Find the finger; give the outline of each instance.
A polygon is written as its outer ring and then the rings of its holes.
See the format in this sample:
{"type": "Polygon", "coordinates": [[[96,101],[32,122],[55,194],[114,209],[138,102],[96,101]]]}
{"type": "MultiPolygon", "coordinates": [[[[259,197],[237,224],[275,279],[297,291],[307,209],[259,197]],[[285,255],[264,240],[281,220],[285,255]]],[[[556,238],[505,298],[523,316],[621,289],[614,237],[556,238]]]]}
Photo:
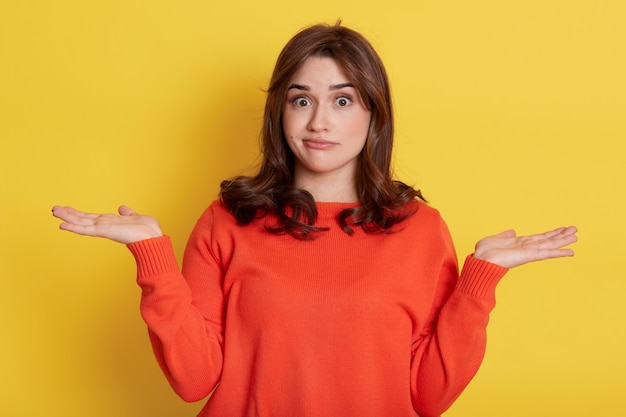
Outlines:
{"type": "Polygon", "coordinates": [[[547,249],[547,250],[554,249],[558,249],[576,242],[579,238],[574,234],[567,234],[565,235],[556,235],[552,237],[541,242],[539,245],[540,250],[547,249]]]}
{"type": "Polygon", "coordinates": [[[67,231],[81,235],[90,236],[101,236],[97,232],[97,228],[92,225],[84,225],[72,223],[65,222],[65,223],[60,224],[59,228],[62,230],[67,231]]]}
{"type": "Polygon", "coordinates": [[[574,256],[574,251],[570,249],[553,249],[549,250],[543,250],[539,252],[539,258],[536,260],[541,260],[558,258],[563,257],[569,257],[574,256]]]}
{"type": "Polygon", "coordinates": [[[561,227],[544,233],[527,236],[534,241],[539,241],[549,239],[551,239],[556,236],[568,236],[573,235],[579,231],[575,226],[570,226],[566,227],[561,227]]]}
{"type": "Polygon", "coordinates": [[[545,234],[549,237],[551,237],[557,235],[568,236],[577,233],[578,229],[574,226],[570,226],[566,227],[561,227],[545,234]]]}
{"type": "Polygon", "coordinates": [[[575,234],[579,231],[578,230],[576,226],[567,226],[563,232],[564,235],[568,235],[575,234]]]}
{"type": "Polygon", "coordinates": [[[71,207],[67,207],[55,206],[52,211],[54,216],[58,218],[67,222],[81,224],[92,224],[93,222],[98,216],[97,214],[86,213],[75,209],[71,207]]]}
{"type": "Polygon", "coordinates": [[[139,215],[135,211],[128,207],[128,206],[123,205],[118,208],[118,210],[119,214],[123,216],[128,216],[139,215]]]}
{"type": "Polygon", "coordinates": [[[527,237],[534,241],[538,241],[548,239],[563,232],[565,229],[564,227],[560,227],[549,231],[530,235],[527,237]]]}
{"type": "Polygon", "coordinates": [[[494,236],[497,237],[506,238],[515,237],[516,235],[516,234],[515,230],[511,229],[501,232],[494,236]]]}
{"type": "Polygon", "coordinates": [[[578,231],[578,229],[574,226],[567,226],[569,227],[564,227],[557,229],[560,231],[557,233],[550,233],[548,237],[550,239],[558,240],[559,239],[564,239],[568,240],[572,239],[577,240],[576,235],[578,231]]]}
{"type": "Polygon", "coordinates": [[[83,212],[79,210],[74,209],[73,207],[67,206],[57,206],[53,207],[53,214],[57,215],[70,216],[77,216],[84,217],[95,216],[94,214],[83,212]]]}
{"type": "Polygon", "coordinates": [[[568,234],[570,235],[565,235],[555,240],[555,245],[558,245],[558,247],[562,247],[574,243],[578,241],[578,237],[574,234],[568,234]]]}
{"type": "Polygon", "coordinates": [[[74,212],[75,210],[70,207],[58,206],[54,206],[52,209],[52,213],[54,217],[61,218],[67,217],[70,213],[74,212]]]}

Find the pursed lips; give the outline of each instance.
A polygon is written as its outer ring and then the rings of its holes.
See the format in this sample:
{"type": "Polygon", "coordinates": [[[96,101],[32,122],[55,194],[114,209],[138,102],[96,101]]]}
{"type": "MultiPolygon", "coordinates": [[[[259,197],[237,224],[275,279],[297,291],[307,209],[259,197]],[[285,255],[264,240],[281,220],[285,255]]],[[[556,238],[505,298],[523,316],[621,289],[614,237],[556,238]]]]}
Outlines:
{"type": "Polygon", "coordinates": [[[303,144],[307,147],[313,149],[327,149],[339,144],[336,142],[334,142],[327,140],[319,138],[311,138],[309,139],[303,139],[303,144]]]}

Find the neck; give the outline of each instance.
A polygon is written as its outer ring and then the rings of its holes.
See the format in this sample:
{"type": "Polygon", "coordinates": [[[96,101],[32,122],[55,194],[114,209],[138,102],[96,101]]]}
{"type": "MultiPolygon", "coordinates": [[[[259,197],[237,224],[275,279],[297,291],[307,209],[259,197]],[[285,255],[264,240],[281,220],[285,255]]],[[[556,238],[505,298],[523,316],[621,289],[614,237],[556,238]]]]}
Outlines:
{"type": "Polygon", "coordinates": [[[309,174],[301,172],[299,174],[296,169],[294,180],[294,187],[303,189],[311,193],[315,201],[320,202],[358,202],[359,200],[356,190],[355,182],[353,178],[347,179],[341,175],[327,174],[309,174]]]}

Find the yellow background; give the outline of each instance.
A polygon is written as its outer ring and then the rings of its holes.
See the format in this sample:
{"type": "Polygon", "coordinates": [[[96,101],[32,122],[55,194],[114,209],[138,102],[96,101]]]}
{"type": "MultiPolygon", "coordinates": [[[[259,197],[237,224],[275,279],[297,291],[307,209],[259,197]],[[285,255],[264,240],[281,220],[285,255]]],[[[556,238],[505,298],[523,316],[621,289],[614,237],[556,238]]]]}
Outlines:
{"type": "Polygon", "coordinates": [[[193,416],[202,404],[185,404],[172,393],[154,360],[138,310],[139,295],[132,257],[122,245],[60,232],[49,210],[55,204],[68,204],[90,211],[114,211],[122,202],[159,218],[180,256],[188,233],[204,207],[217,195],[219,180],[244,171],[255,162],[257,133],[268,79],[280,47],[300,28],[318,22],[333,22],[339,18],[371,39],[389,69],[397,112],[396,172],[400,178],[419,187],[447,220],[462,259],[479,237],[513,227],[523,234],[574,223],[581,229],[576,258],[524,266],[511,272],[498,288],[498,304],[490,323],[487,356],[478,375],[446,416],[626,416],[626,314],[624,258],[626,159],[626,2],[619,0],[334,1],[136,1],[35,0],[2,2],[0,6],[0,247],[1,265],[0,314],[0,416],[193,416]]]}

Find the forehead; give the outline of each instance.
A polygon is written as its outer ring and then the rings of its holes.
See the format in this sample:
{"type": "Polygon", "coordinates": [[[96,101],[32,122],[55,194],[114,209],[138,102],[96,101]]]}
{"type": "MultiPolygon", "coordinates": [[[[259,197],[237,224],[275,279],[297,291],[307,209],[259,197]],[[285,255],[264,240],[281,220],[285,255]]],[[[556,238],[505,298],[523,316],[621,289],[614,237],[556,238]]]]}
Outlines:
{"type": "Polygon", "coordinates": [[[295,73],[292,79],[292,82],[305,83],[326,84],[335,84],[341,82],[347,82],[351,80],[342,66],[334,58],[321,56],[311,56],[305,60],[295,73]]]}

